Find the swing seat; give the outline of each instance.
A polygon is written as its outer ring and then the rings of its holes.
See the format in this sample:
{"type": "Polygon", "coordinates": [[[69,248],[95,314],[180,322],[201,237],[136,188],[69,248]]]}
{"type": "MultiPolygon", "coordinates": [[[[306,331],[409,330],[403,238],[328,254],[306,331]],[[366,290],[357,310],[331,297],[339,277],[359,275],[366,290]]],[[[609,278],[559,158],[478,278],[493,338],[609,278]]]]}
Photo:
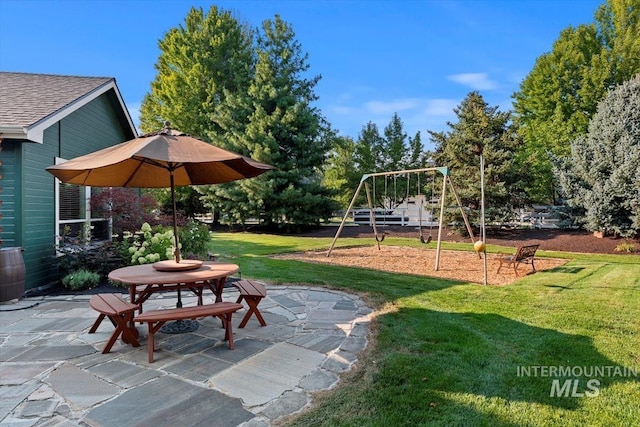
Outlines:
{"type": "Polygon", "coordinates": [[[427,236],[426,241],[424,237],[424,236],[421,235],[420,238],[421,243],[425,244],[429,244],[432,240],[432,236],[431,235],[427,236]]]}

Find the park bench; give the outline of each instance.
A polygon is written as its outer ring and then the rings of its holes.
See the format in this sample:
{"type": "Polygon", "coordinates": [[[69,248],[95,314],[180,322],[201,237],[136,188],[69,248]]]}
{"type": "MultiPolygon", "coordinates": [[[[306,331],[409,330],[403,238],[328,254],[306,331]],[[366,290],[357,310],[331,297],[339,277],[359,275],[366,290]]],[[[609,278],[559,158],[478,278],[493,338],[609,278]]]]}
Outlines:
{"type": "Polygon", "coordinates": [[[153,352],[155,351],[154,340],[154,335],[167,321],[175,321],[189,319],[197,319],[211,316],[220,318],[225,329],[225,335],[224,339],[229,341],[229,348],[234,350],[234,345],[232,327],[232,314],[236,311],[243,308],[242,304],[229,302],[220,302],[218,303],[178,308],[148,311],[134,317],[135,322],[148,323],[148,339],[149,363],[153,363],[153,352]]]}
{"type": "Polygon", "coordinates": [[[536,271],[534,263],[534,257],[539,245],[535,244],[536,245],[530,245],[522,246],[518,247],[515,254],[513,255],[498,254],[498,258],[500,263],[497,273],[499,273],[503,265],[503,263],[507,263],[507,268],[513,266],[516,277],[518,274],[518,266],[523,263],[526,264],[530,264],[534,273],[536,271]]]}
{"type": "Polygon", "coordinates": [[[127,302],[120,295],[114,294],[97,294],[90,297],[89,305],[100,314],[89,331],[89,333],[94,333],[106,316],[116,328],[104,348],[102,352],[104,354],[108,353],[120,335],[125,343],[138,347],[139,345],[137,338],[138,332],[133,325],[132,321],[134,313],[138,308],[138,305],[127,302]]]}
{"type": "Polygon", "coordinates": [[[244,328],[252,315],[254,314],[262,327],[267,325],[258,308],[258,305],[263,298],[266,297],[266,288],[262,282],[247,280],[239,280],[231,283],[231,285],[236,287],[240,293],[236,303],[241,303],[243,300],[246,301],[249,307],[247,312],[241,322],[238,328],[244,328]]]}

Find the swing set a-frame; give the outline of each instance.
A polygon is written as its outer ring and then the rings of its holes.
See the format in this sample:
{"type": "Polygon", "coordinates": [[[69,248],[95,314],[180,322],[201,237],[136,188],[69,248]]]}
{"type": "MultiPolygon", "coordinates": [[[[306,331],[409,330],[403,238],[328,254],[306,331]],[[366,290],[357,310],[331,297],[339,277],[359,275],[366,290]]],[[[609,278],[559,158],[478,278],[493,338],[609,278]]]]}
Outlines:
{"type": "MultiPolygon", "coordinates": [[[[439,221],[435,263],[434,270],[438,271],[439,267],[439,263],[444,216],[447,184],[455,198],[459,209],[473,244],[475,240],[472,229],[467,217],[462,207],[461,202],[451,181],[448,167],[431,167],[425,168],[374,173],[363,175],[347,210],[344,216],[328,251],[327,257],[330,256],[336,242],[340,235],[358,197],[363,187],[365,188],[370,216],[370,220],[376,239],[378,249],[380,249],[380,243],[384,238],[378,234],[376,223],[376,216],[370,188],[369,181],[373,181],[377,177],[394,177],[401,175],[418,174],[430,172],[442,174],[443,178],[442,189],[439,202],[440,206],[439,221]]],[[[420,226],[421,241],[425,242],[422,236],[422,219],[420,216],[420,226]]]]}

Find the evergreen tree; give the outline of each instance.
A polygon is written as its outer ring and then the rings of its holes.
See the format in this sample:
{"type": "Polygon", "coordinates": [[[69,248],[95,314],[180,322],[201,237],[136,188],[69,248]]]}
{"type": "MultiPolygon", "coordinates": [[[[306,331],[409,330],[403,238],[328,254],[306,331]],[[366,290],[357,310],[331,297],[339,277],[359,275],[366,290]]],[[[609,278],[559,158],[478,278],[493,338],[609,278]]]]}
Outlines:
{"type": "Polygon", "coordinates": [[[582,209],[585,214],[580,218],[587,230],[594,231],[611,232],[624,237],[634,237],[640,230],[640,73],[637,76],[613,90],[599,103],[597,112],[589,124],[588,133],[575,139],[571,145],[571,155],[564,158],[553,156],[554,168],[561,192],[566,198],[570,206],[582,209]]]}
{"type": "Polygon", "coordinates": [[[480,205],[480,184],[479,153],[481,149],[485,162],[485,194],[486,216],[492,220],[504,220],[510,218],[512,211],[522,201],[519,175],[515,161],[515,151],[519,140],[511,122],[511,114],[507,112],[500,112],[497,107],[489,107],[479,92],[471,92],[454,111],[458,118],[457,123],[446,123],[452,129],[447,132],[430,132],[431,140],[437,148],[433,158],[438,166],[449,167],[452,181],[464,206],[471,208],[478,216],[480,205]]]}
{"type": "Polygon", "coordinates": [[[377,125],[372,122],[368,122],[359,134],[355,145],[354,156],[355,163],[359,174],[361,175],[384,171],[383,159],[384,140],[380,135],[377,125]]]}
{"type": "MultiPolygon", "coordinates": [[[[360,176],[373,173],[398,171],[423,167],[425,160],[425,155],[419,131],[407,144],[407,136],[400,118],[396,112],[384,130],[384,138],[380,135],[377,125],[371,122],[367,123],[363,128],[356,143],[354,153],[355,166],[360,176]]],[[[377,185],[375,206],[385,206],[392,208],[404,201],[409,193],[415,192],[412,181],[416,177],[397,175],[391,175],[386,178],[378,178],[386,183],[382,185],[377,185]],[[385,192],[388,197],[383,203],[385,192]]],[[[366,204],[366,194],[361,194],[357,203],[366,204]]]]}
{"type": "Polygon", "coordinates": [[[384,132],[383,160],[382,169],[386,171],[392,171],[404,169],[406,165],[404,164],[403,160],[405,160],[408,147],[406,143],[407,135],[404,129],[403,124],[397,113],[395,113],[392,118],[389,124],[385,127],[384,132]]]}
{"type": "Polygon", "coordinates": [[[426,167],[426,154],[421,139],[421,134],[419,130],[414,137],[409,139],[409,149],[408,154],[404,162],[406,169],[417,169],[426,167]]]}
{"type": "Polygon", "coordinates": [[[303,78],[308,69],[308,55],[303,53],[291,27],[278,16],[273,20],[266,20],[257,36],[257,59],[254,76],[246,93],[226,98],[231,105],[229,111],[244,112],[248,118],[243,122],[232,116],[226,116],[223,127],[227,130],[227,137],[232,147],[243,153],[250,153],[252,158],[273,165],[275,169],[262,176],[225,185],[210,187],[206,197],[208,202],[225,212],[230,221],[244,223],[248,218],[260,216],[266,226],[276,225],[289,229],[308,224],[316,224],[330,217],[335,207],[330,198],[330,192],[321,185],[323,164],[333,138],[329,127],[317,109],[311,105],[317,98],[313,90],[320,77],[303,78]]]}

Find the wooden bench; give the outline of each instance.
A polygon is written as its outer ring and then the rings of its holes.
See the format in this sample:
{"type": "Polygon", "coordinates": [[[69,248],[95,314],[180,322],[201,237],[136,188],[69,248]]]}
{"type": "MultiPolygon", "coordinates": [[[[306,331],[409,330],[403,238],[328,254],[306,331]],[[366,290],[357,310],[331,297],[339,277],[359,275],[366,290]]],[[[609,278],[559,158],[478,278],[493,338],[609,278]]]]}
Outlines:
{"type": "Polygon", "coordinates": [[[116,328],[102,352],[104,354],[108,353],[121,334],[125,343],[138,347],[139,345],[137,338],[138,332],[133,325],[133,318],[134,312],[138,309],[138,305],[127,302],[120,296],[116,294],[99,294],[91,296],[89,303],[92,308],[100,313],[98,317],[89,331],[89,333],[94,333],[106,316],[116,328]]]}
{"type": "Polygon", "coordinates": [[[153,352],[155,351],[154,340],[154,334],[168,321],[175,321],[189,319],[196,319],[211,316],[220,318],[225,329],[225,335],[224,339],[229,341],[229,348],[233,350],[234,346],[232,327],[232,313],[243,308],[242,304],[229,302],[220,302],[218,303],[179,308],[148,311],[138,315],[133,319],[137,322],[144,323],[148,323],[148,339],[149,363],[153,363],[153,352]]]}
{"type": "Polygon", "coordinates": [[[513,255],[498,254],[498,258],[500,263],[497,273],[499,273],[503,265],[503,263],[507,263],[507,268],[513,265],[514,271],[517,277],[518,273],[518,266],[522,263],[531,265],[534,273],[536,271],[534,263],[534,257],[539,245],[535,244],[536,245],[530,245],[518,247],[516,253],[513,255]]]}
{"type": "Polygon", "coordinates": [[[262,327],[267,325],[258,308],[258,305],[263,298],[266,297],[266,290],[265,286],[262,282],[246,280],[240,280],[231,283],[231,285],[236,287],[240,293],[236,303],[241,303],[243,300],[246,301],[249,307],[247,312],[241,322],[238,328],[244,328],[252,315],[254,314],[262,327]]]}

